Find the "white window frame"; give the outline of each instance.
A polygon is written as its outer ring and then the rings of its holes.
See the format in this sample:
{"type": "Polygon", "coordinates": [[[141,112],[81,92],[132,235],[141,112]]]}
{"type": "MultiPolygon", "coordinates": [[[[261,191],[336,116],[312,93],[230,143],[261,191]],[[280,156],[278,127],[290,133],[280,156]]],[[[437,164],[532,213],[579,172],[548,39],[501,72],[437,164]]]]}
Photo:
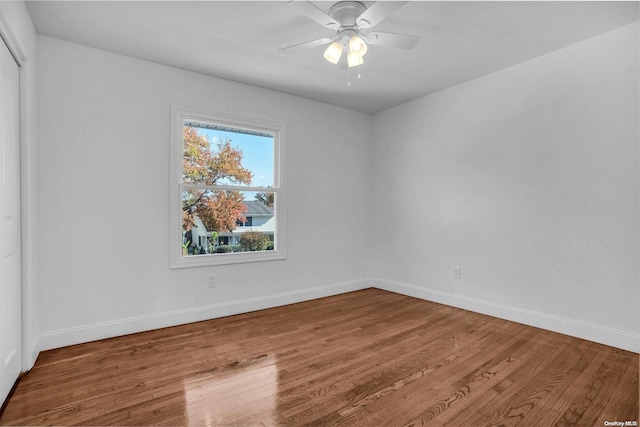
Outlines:
{"type": "Polygon", "coordinates": [[[286,259],[286,198],[284,188],[285,126],[281,124],[267,123],[249,118],[228,116],[214,112],[172,104],[171,109],[170,170],[170,224],[169,229],[170,265],[171,269],[278,260],[286,259]],[[274,250],[250,252],[224,253],[184,256],[182,252],[182,193],[184,189],[191,188],[211,189],[211,187],[244,191],[271,192],[275,193],[274,213],[275,211],[274,250]],[[271,133],[274,135],[274,177],[273,188],[246,186],[212,186],[183,183],[183,128],[185,121],[201,122],[227,126],[231,128],[247,129],[271,133]]]}

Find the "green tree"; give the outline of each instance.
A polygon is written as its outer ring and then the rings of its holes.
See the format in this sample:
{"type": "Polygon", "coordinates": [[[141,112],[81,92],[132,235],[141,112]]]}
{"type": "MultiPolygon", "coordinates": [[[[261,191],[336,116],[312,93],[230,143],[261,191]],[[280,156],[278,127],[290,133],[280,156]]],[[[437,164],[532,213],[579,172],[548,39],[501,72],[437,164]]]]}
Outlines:
{"type": "MultiPolygon", "coordinates": [[[[218,143],[215,147],[211,146],[206,136],[199,134],[195,128],[185,126],[183,131],[184,143],[183,170],[183,179],[185,183],[216,185],[220,180],[225,179],[232,184],[250,184],[252,179],[252,173],[242,166],[242,150],[232,147],[229,139],[218,143]]],[[[233,231],[236,227],[236,221],[245,221],[244,213],[246,209],[244,202],[244,197],[239,191],[221,190],[197,190],[191,189],[183,192],[183,230],[189,230],[195,225],[195,217],[200,218],[207,230],[220,232],[233,231]]]]}

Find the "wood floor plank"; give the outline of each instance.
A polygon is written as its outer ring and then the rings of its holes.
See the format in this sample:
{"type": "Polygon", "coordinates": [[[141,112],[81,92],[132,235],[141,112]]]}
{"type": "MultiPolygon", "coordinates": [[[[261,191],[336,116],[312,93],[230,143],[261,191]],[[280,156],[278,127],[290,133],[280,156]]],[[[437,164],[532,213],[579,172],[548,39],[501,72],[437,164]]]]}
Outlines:
{"type": "Polygon", "coordinates": [[[422,413],[419,420],[415,420],[414,424],[428,424],[437,418],[437,425],[467,426],[481,425],[489,418],[481,416],[472,421],[470,419],[472,414],[479,414],[478,409],[495,399],[499,395],[505,393],[527,382],[527,374],[531,365],[535,365],[545,358],[545,350],[536,351],[530,349],[523,352],[512,352],[508,357],[509,364],[502,363],[502,370],[499,365],[488,369],[468,385],[460,384],[454,395],[456,399],[448,399],[441,402],[439,406],[435,406],[422,413]],[[476,382],[477,387],[470,387],[476,382]],[[454,408],[455,404],[463,406],[454,408]]]}
{"type": "MultiPolygon", "coordinates": [[[[472,358],[467,359],[467,352],[453,364],[449,364],[430,377],[421,378],[396,394],[367,406],[368,410],[375,413],[383,411],[383,404],[396,409],[396,420],[405,417],[405,421],[396,425],[426,425],[443,413],[466,398],[471,393],[478,392],[487,386],[487,383],[492,383],[496,373],[500,372],[513,362],[520,352],[528,337],[517,334],[507,339],[485,340],[494,344],[494,348],[487,346],[484,351],[474,354],[472,358]],[[464,372],[460,370],[460,366],[466,366],[464,372]],[[408,406],[405,402],[412,402],[408,406]]],[[[525,334],[535,334],[535,330],[526,330],[525,334]]]]}
{"type": "Polygon", "coordinates": [[[564,344],[554,352],[550,352],[553,356],[550,360],[546,358],[537,366],[544,366],[531,380],[509,393],[502,393],[486,405],[477,409],[479,414],[471,417],[469,421],[471,425],[477,421],[484,420],[485,425],[507,425],[511,426],[526,425],[521,423],[526,420],[533,419],[537,416],[535,411],[542,407],[541,412],[546,413],[545,405],[557,398],[561,398],[563,389],[558,387],[566,376],[568,371],[575,366],[582,366],[581,360],[593,359],[598,353],[589,351],[593,343],[582,341],[577,349],[566,339],[569,337],[563,337],[564,344]]]}
{"type": "Polygon", "coordinates": [[[539,344],[529,351],[528,358],[521,361],[519,367],[509,374],[500,382],[473,399],[461,409],[446,416],[441,416],[438,420],[441,425],[449,425],[457,427],[483,425],[490,419],[495,407],[502,397],[506,398],[514,390],[521,390],[533,381],[544,367],[556,356],[556,352],[548,350],[557,348],[561,341],[556,334],[541,334],[537,339],[539,344]],[[544,341],[544,337],[549,337],[549,341],[544,341]]]}
{"type": "Polygon", "coordinates": [[[593,425],[598,416],[606,405],[614,391],[619,387],[625,369],[618,359],[619,350],[606,348],[602,351],[581,373],[565,392],[562,400],[555,403],[551,409],[550,414],[563,414],[555,420],[554,424],[560,426],[593,425]]]}
{"type": "Polygon", "coordinates": [[[73,425],[270,426],[274,425],[353,426],[495,426],[604,425],[604,421],[638,421],[638,354],[495,318],[376,289],[369,289],[312,301],[42,352],[32,371],[21,380],[0,418],[0,425],[73,425]]]}
{"type": "MultiPolygon", "coordinates": [[[[368,369],[362,377],[358,372],[350,371],[347,378],[353,378],[357,386],[340,395],[335,396],[331,399],[325,399],[321,402],[314,402],[306,398],[306,402],[302,401],[295,402],[290,411],[282,413],[285,423],[298,423],[302,420],[316,418],[315,423],[319,423],[318,414],[332,415],[333,408],[342,408],[357,404],[359,400],[367,398],[372,388],[385,388],[397,381],[402,381],[407,372],[411,374],[424,368],[424,359],[434,355],[441,357],[443,349],[436,346],[422,346],[410,341],[406,330],[398,336],[405,334],[402,344],[408,344],[409,348],[402,348],[396,340],[387,343],[387,348],[393,348],[391,356],[387,361],[381,359],[378,354],[381,343],[376,344],[374,348],[368,347],[359,353],[363,355],[373,354],[373,359],[364,359],[360,358],[354,363],[368,369]],[[416,358],[414,352],[419,352],[416,358]],[[289,418],[290,414],[296,414],[289,418]]],[[[439,367],[458,357],[446,352],[447,356],[435,365],[439,367]]],[[[435,339],[431,342],[439,343],[446,340],[435,339]]],[[[433,331],[442,331],[442,328],[432,328],[433,331]]],[[[425,329],[434,325],[424,324],[425,329]]],[[[476,348],[475,351],[480,352],[483,348],[476,348]]],[[[473,357],[470,353],[464,357],[473,357]]],[[[454,346],[459,350],[459,343],[454,346]]],[[[452,346],[448,343],[447,348],[452,346]]]]}

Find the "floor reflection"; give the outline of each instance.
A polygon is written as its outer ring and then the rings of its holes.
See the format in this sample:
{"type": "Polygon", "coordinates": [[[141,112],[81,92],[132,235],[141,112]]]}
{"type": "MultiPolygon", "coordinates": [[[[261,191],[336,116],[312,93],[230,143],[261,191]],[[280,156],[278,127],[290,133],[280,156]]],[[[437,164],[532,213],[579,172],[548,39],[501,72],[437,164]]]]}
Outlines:
{"type": "Polygon", "coordinates": [[[276,418],[278,382],[278,370],[275,356],[262,355],[254,359],[234,363],[214,372],[204,372],[184,380],[186,412],[189,426],[230,425],[272,426],[276,424],[276,418]]]}

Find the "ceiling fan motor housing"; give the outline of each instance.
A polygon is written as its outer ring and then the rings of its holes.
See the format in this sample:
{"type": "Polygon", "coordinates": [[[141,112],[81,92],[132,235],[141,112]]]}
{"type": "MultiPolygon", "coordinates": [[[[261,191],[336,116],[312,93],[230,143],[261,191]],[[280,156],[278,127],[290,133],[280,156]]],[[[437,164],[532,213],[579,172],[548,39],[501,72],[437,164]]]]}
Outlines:
{"type": "Polygon", "coordinates": [[[328,14],[342,25],[340,27],[357,27],[356,21],[359,16],[366,11],[366,7],[363,3],[355,1],[343,1],[335,4],[330,8],[328,14]]]}

